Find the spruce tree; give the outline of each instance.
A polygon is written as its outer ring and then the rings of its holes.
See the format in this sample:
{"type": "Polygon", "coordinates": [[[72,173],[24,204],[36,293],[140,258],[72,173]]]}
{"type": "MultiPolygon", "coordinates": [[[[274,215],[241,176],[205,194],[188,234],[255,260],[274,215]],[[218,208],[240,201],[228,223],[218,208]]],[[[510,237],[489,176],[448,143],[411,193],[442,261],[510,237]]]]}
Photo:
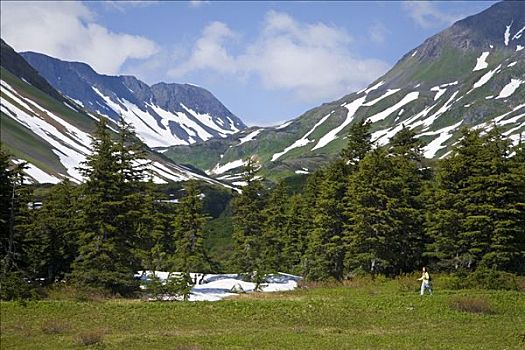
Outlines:
{"type": "Polygon", "coordinates": [[[256,161],[250,158],[246,163],[243,170],[243,179],[246,184],[242,189],[242,193],[234,197],[232,204],[233,212],[233,225],[234,229],[233,234],[234,248],[231,265],[237,272],[250,274],[256,272],[258,276],[264,275],[266,271],[262,253],[265,248],[265,243],[263,240],[263,226],[265,221],[264,210],[266,203],[266,195],[265,190],[260,179],[256,177],[256,161]]]}
{"type": "Polygon", "coordinates": [[[291,243],[285,242],[288,237],[286,230],[290,220],[288,202],[288,193],[286,185],[281,182],[271,191],[266,207],[263,213],[265,220],[262,239],[264,243],[263,259],[265,265],[268,270],[276,272],[283,269],[288,258],[285,254],[284,249],[285,244],[290,247],[291,243]]]}
{"type": "Polygon", "coordinates": [[[308,246],[305,256],[305,260],[306,278],[313,280],[323,280],[331,277],[339,280],[343,278],[344,268],[344,257],[345,253],[343,231],[345,218],[344,211],[343,199],[347,186],[346,165],[342,160],[338,160],[324,170],[324,177],[319,186],[319,193],[316,202],[312,228],[308,241],[308,246]]]}
{"type": "Polygon", "coordinates": [[[209,273],[211,268],[210,261],[204,245],[205,233],[205,226],[208,219],[203,213],[203,205],[196,181],[188,181],[185,187],[185,194],[177,206],[174,224],[174,231],[176,239],[175,264],[174,265],[177,270],[187,274],[191,272],[200,273],[209,273]]]}
{"type": "Polygon", "coordinates": [[[47,282],[51,283],[58,279],[62,279],[66,274],[71,272],[71,266],[78,252],[78,232],[76,216],[77,214],[77,207],[76,203],[77,195],[77,190],[70,180],[66,179],[60,183],[53,187],[50,193],[44,200],[42,208],[36,211],[36,218],[33,231],[35,235],[35,240],[34,244],[39,247],[40,253],[35,259],[35,264],[40,265],[41,273],[41,277],[46,278],[47,282]]]}
{"type": "MultiPolygon", "coordinates": [[[[133,291],[137,285],[133,278],[134,273],[138,266],[137,257],[133,252],[133,245],[136,234],[133,223],[129,219],[130,209],[129,204],[126,200],[133,195],[130,190],[133,184],[126,183],[126,178],[132,174],[128,167],[132,165],[132,161],[122,156],[122,143],[117,144],[113,141],[105,119],[101,118],[93,135],[92,147],[93,153],[89,155],[80,170],[86,181],[82,186],[80,205],[80,214],[79,255],[75,261],[72,276],[79,284],[107,289],[115,293],[127,294],[133,291]]],[[[131,218],[137,216],[133,211],[131,218]]]]}

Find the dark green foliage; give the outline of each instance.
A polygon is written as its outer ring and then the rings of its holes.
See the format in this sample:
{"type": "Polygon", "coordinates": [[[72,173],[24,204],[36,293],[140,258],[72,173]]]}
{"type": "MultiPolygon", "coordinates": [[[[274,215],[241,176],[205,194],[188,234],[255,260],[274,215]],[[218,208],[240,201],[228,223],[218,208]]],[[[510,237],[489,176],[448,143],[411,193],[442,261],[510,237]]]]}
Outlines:
{"type": "Polygon", "coordinates": [[[194,181],[189,181],[185,187],[185,195],[181,200],[177,206],[175,219],[173,226],[175,236],[176,248],[174,260],[174,268],[185,273],[195,272],[208,273],[212,269],[204,243],[205,233],[205,228],[208,218],[203,213],[203,207],[197,185],[194,181]]]}
{"type": "Polygon", "coordinates": [[[266,203],[266,194],[260,179],[256,178],[256,162],[252,159],[248,159],[244,169],[243,181],[247,183],[242,189],[242,193],[234,197],[232,204],[234,221],[233,226],[234,230],[233,234],[234,248],[231,265],[237,272],[250,273],[257,271],[261,274],[266,267],[263,260],[266,242],[263,239],[263,224],[265,221],[264,210],[266,203]]]}
{"type": "Polygon", "coordinates": [[[466,268],[472,270],[481,265],[509,271],[523,273],[525,264],[524,224],[525,210],[525,198],[522,161],[517,160],[520,156],[519,148],[514,156],[509,158],[510,148],[508,142],[503,140],[499,129],[495,128],[482,137],[478,131],[463,130],[463,137],[452,156],[440,162],[438,168],[432,196],[433,200],[428,202],[427,219],[427,230],[433,241],[427,247],[427,256],[432,257],[437,265],[449,269],[466,268]]]}
{"type": "Polygon", "coordinates": [[[38,270],[40,276],[45,276],[48,284],[61,279],[68,273],[71,272],[71,264],[76,256],[78,248],[77,244],[78,238],[78,230],[76,218],[77,213],[76,192],[77,188],[68,180],[64,180],[53,188],[43,202],[43,207],[37,211],[34,224],[34,231],[37,241],[33,242],[41,249],[36,257],[35,266],[38,270]]]}
{"type": "Polygon", "coordinates": [[[334,163],[323,172],[323,178],[318,187],[319,192],[315,204],[315,210],[312,217],[312,230],[309,235],[308,246],[305,256],[305,261],[306,277],[313,280],[324,279],[331,277],[338,279],[343,278],[344,252],[344,241],[343,232],[345,219],[343,198],[346,190],[346,174],[347,166],[341,160],[334,163]]]}
{"type": "Polygon", "coordinates": [[[80,171],[87,179],[82,188],[79,221],[80,219],[79,253],[73,268],[72,277],[78,284],[104,288],[116,293],[128,294],[138,286],[133,279],[134,272],[140,268],[140,261],[134,251],[140,248],[141,220],[145,194],[145,182],[146,174],[141,150],[143,145],[135,139],[133,129],[121,120],[119,124],[119,138],[117,142],[113,141],[105,119],[101,118],[93,137],[92,149],[94,153],[89,156],[80,171]]]}

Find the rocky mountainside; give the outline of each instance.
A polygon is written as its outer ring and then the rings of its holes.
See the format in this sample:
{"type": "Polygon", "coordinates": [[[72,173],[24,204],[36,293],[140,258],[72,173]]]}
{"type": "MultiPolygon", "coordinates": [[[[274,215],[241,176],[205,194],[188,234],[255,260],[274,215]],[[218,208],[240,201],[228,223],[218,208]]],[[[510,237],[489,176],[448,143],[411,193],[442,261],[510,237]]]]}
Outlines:
{"type": "MultiPolygon", "coordinates": [[[[27,174],[37,183],[56,183],[67,177],[76,182],[83,180],[76,168],[90,152],[91,139],[90,134],[95,128],[97,116],[87,112],[75,102],[64,97],[57,91],[34,69],[19,55],[2,40],[1,44],[0,91],[0,126],[2,144],[12,156],[15,163],[23,161],[28,163],[27,174]]],[[[155,152],[149,151],[148,156],[152,162],[151,169],[154,175],[154,181],[159,183],[192,179],[199,179],[212,183],[220,182],[178,164],[155,152]]]]}
{"type": "Polygon", "coordinates": [[[149,147],[165,147],[173,145],[186,145],[215,138],[222,138],[246,128],[243,122],[233,114],[207,90],[191,84],[160,83],[150,86],[132,76],[111,76],[98,74],[88,64],[76,62],[67,62],[38,53],[26,52],[21,54],[53,87],[85,108],[88,112],[104,115],[116,120],[122,115],[126,121],[134,125],[138,134],[149,147]]]}
{"type": "Polygon", "coordinates": [[[427,144],[423,151],[427,158],[445,158],[458,139],[461,127],[488,129],[497,125],[512,142],[517,143],[525,127],[525,1],[507,1],[498,3],[478,14],[459,21],[426,41],[403,56],[391,70],[364,89],[350,94],[336,101],[324,104],[280,126],[269,128],[252,128],[224,139],[191,145],[173,147],[165,154],[175,160],[195,165],[215,176],[237,182],[240,167],[247,157],[254,156],[261,162],[263,174],[272,179],[309,172],[335,158],[346,144],[345,136],[353,121],[366,119],[372,122],[373,140],[378,145],[384,144],[404,126],[414,129],[427,144]]]}

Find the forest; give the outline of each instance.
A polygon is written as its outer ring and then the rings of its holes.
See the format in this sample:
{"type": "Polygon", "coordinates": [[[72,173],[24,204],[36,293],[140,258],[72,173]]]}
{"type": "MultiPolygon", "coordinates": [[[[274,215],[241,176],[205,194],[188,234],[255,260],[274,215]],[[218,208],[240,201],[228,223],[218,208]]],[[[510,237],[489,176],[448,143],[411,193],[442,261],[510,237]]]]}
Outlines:
{"type": "Polygon", "coordinates": [[[436,161],[425,159],[422,154],[422,143],[409,128],[404,128],[394,136],[388,145],[380,146],[372,144],[368,122],[355,122],[347,136],[347,146],[335,161],[309,175],[299,184],[287,181],[271,185],[257,174],[257,159],[249,159],[243,171],[246,184],[239,192],[233,191],[225,212],[232,225],[225,225],[231,250],[226,254],[210,254],[209,238],[210,216],[203,199],[202,184],[192,180],[184,184],[184,195],[173,201],[153,183],[145,153],[145,146],[138,139],[132,127],[120,119],[117,135],[111,131],[102,117],[92,138],[92,152],[79,169],[86,181],[78,185],[66,180],[50,189],[40,203],[23,172],[24,163],[12,166],[8,152],[0,150],[1,300],[37,298],[50,286],[64,283],[80,288],[102,290],[117,296],[135,296],[141,291],[137,271],[160,271],[179,272],[166,284],[154,280],[145,290],[151,293],[189,293],[192,283],[188,273],[242,273],[247,280],[262,283],[270,273],[283,272],[300,275],[307,281],[342,281],[365,275],[393,277],[411,273],[427,265],[431,271],[466,277],[465,280],[505,288],[513,277],[525,275],[525,149],[522,141],[513,147],[496,126],[486,133],[465,128],[450,155],[436,161]]]}

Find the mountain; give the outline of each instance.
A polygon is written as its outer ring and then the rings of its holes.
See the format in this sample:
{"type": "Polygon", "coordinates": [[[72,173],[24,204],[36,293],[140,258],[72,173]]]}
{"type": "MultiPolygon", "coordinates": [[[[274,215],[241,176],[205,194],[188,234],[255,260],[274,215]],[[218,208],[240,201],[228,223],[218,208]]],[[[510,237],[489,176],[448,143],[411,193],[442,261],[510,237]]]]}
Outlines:
{"type": "Polygon", "coordinates": [[[132,76],[111,76],[98,74],[88,64],[76,62],[67,62],[38,53],[24,52],[22,56],[32,66],[57,90],[82,106],[89,112],[104,115],[116,121],[121,114],[126,121],[134,126],[139,136],[149,147],[165,147],[173,145],[186,145],[215,138],[225,137],[246,128],[243,122],[233,114],[207,90],[191,84],[160,83],[150,86],[132,76]]]}
{"type": "MultiPolygon", "coordinates": [[[[82,177],[76,169],[90,152],[90,133],[94,131],[97,116],[87,112],[75,102],[64,97],[49,84],[44,78],[7,44],[2,39],[1,43],[0,92],[1,140],[3,145],[13,157],[13,162],[18,163],[22,161],[28,162],[27,174],[37,183],[56,183],[67,177],[76,182],[82,181],[82,177]]],[[[199,179],[212,183],[219,184],[219,182],[184,166],[179,165],[155,152],[149,150],[148,157],[152,162],[152,169],[156,183],[192,179],[199,179]]]]}
{"type": "Polygon", "coordinates": [[[346,144],[345,136],[353,121],[366,119],[372,122],[373,141],[380,145],[386,144],[404,125],[416,131],[419,137],[427,143],[423,154],[428,158],[444,158],[459,138],[459,130],[464,127],[488,129],[498,125],[512,142],[517,143],[521,132],[525,130],[525,1],[506,1],[498,3],[478,14],[459,21],[426,41],[403,56],[391,70],[364,89],[313,109],[299,117],[276,127],[252,128],[224,139],[184,146],[171,147],[165,155],[177,161],[193,164],[222,179],[237,181],[240,167],[247,157],[254,156],[261,162],[263,175],[274,180],[296,174],[307,173],[335,158],[346,144]]]}

